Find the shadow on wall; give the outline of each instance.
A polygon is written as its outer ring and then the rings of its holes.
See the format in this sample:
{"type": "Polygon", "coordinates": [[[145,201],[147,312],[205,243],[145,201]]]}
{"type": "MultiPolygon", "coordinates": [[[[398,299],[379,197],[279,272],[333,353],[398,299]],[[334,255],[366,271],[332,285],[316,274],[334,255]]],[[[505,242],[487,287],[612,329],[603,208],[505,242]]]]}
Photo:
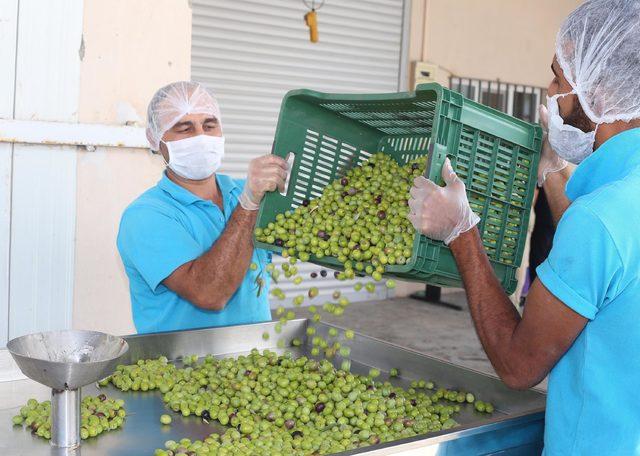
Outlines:
{"type": "Polygon", "coordinates": [[[90,152],[79,152],[78,167],[76,246],[76,267],[74,297],[73,328],[100,330],[114,334],[127,334],[136,332],[132,321],[128,281],[116,245],[116,241],[120,218],[125,208],[139,195],[157,183],[164,168],[162,158],[147,151],[136,149],[105,148],[90,152]]]}

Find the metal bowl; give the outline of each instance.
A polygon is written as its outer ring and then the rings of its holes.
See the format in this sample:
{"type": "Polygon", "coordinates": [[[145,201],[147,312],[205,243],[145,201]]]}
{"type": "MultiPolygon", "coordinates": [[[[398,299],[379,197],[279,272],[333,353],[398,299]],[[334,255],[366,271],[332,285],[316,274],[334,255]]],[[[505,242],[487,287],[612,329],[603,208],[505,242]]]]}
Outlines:
{"type": "Polygon", "coordinates": [[[38,333],[22,336],[9,341],[7,348],[24,374],[33,380],[57,390],[72,390],[94,382],[107,376],[113,371],[118,361],[128,350],[128,343],[122,338],[95,331],[75,330],[65,330],[38,333]]]}

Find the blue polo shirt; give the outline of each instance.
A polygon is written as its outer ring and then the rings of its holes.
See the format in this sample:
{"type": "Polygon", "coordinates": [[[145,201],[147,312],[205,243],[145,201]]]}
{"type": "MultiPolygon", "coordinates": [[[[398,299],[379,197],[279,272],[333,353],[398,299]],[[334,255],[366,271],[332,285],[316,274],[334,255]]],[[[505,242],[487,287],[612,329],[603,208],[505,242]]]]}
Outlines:
{"type": "Polygon", "coordinates": [[[577,167],[566,188],[566,193],[572,203],[560,221],[549,257],[537,270],[538,277],[549,291],[574,311],[588,319],[586,326],[574,343],[553,369],[549,377],[545,435],[545,455],[640,455],[640,129],[632,129],[613,136],[577,167]]]}
{"type": "MultiPolygon", "coordinates": [[[[242,283],[221,311],[204,310],[195,306],[165,286],[162,281],[180,266],[199,257],[210,249],[223,232],[237,204],[244,181],[238,181],[224,175],[216,175],[216,180],[223,199],[223,211],[210,201],[202,199],[173,182],[164,174],[158,184],[141,195],[125,210],[120,223],[117,244],[129,280],[133,318],[137,331],[143,333],[262,322],[271,319],[268,298],[269,274],[264,270],[271,258],[266,250],[254,249],[252,261],[258,265],[257,271],[248,270],[242,283]],[[264,278],[264,286],[260,291],[256,281],[258,277],[264,278]]],[[[220,263],[218,273],[224,276],[226,266],[220,263]]]]}

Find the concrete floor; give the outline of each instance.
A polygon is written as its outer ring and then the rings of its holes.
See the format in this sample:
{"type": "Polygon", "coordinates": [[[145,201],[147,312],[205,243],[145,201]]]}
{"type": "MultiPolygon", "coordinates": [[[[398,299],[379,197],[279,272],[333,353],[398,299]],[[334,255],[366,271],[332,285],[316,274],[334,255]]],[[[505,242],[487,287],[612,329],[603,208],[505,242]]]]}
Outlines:
{"type": "MultiPolygon", "coordinates": [[[[464,292],[456,292],[443,295],[444,301],[461,306],[461,311],[426,303],[409,298],[399,298],[382,301],[352,303],[340,317],[323,314],[323,321],[345,327],[382,340],[390,342],[469,368],[496,376],[495,372],[485,354],[476,335],[468,309],[464,292]]],[[[309,317],[310,313],[305,308],[296,310],[297,317],[309,317]]],[[[546,390],[546,381],[538,387],[546,390]]]]}

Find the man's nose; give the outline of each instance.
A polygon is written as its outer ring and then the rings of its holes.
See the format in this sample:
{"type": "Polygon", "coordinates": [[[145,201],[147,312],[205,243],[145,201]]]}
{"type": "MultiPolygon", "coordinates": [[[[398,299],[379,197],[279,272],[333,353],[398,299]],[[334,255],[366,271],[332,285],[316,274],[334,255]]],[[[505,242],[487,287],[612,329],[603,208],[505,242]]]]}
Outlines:
{"type": "Polygon", "coordinates": [[[195,124],[195,130],[194,128],[195,133],[194,136],[201,135],[205,134],[203,125],[199,124],[195,124]]]}

